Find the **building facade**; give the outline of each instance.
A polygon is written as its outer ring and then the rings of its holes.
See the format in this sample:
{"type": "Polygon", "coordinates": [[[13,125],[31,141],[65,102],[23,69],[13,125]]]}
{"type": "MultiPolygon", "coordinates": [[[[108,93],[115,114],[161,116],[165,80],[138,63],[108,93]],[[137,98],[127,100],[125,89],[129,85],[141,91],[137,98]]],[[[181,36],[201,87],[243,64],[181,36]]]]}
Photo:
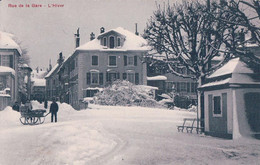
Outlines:
{"type": "Polygon", "coordinates": [[[101,28],[101,34],[95,39],[92,32],[91,37],[91,41],[77,48],[74,52],[63,64],[59,72],[64,99],[75,108],[79,109],[81,101],[86,97],[91,97],[102,88],[106,87],[116,80],[128,80],[134,84],[147,85],[147,80],[146,63],[144,63],[144,58],[146,55],[148,50],[146,41],[141,37],[120,27],[105,32],[104,28],[101,28]]]}
{"type": "Polygon", "coordinates": [[[11,104],[18,99],[18,74],[17,76],[18,70],[18,59],[20,55],[21,57],[21,50],[17,43],[12,39],[13,35],[8,33],[2,32],[0,32],[0,94],[1,92],[0,97],[4,97],[0,99],[0,104],[5,105],[1,107],[3,108],[2,109],[6,106],[11,104]],[[6,100],[2,103],[1,100],[6,100]]]}
{"type": "Polygon", "coordinates": [[[63,63],[64,59],[64,58],[61,52],[59,55],[58,61],[57,59],[57,64],[52,68],[51,69],[45,77],[46,81],[45,96],[46,99],[48,100],[52,100],[52,98],[60,99],[61,95],[60,78],[58,73],[63,63]]]}

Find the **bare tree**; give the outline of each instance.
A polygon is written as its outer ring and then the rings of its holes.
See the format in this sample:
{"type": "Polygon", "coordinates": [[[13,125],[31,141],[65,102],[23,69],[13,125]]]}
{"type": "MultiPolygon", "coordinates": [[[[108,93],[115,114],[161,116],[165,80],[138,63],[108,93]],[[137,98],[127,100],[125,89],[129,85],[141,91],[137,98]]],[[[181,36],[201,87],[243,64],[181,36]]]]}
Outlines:
{"type": "Polygon", "coordinates": [[[237,27],[231,32],[234,34],[239,34],[235,36],[239,39],[235,43],[228,40],[223,40],[228,51],[236,56],[240,57],[240,58],[251,65],[248,65],[260,72],[259,64],[260,66],[260,59],[252,53],[245,50],[246,45],[250,40],[254,40],[260,47],[260,4],[259,0],[221,0],[221,4],[212,4],[218,8],[217,12],[218,11],[229,17],[218,18],[211,13],[209,13],[212,17],[218,21],[224,22],[227,25],[231,27],[237,27]],[[243,35],[251,35],[251,37],[247,39],[243,35]]]}
{"type": "Polygon", "coordinates": [[[224,41],[232,39],[232,28],[234,32],[237,27],[228,25],[221,21],[217,21],[215,17],[222,19],[222,18],[228,16],[223,12],[219,12],[217,7],[212,6],[210,9],[209,5],[197,2],[189,2],[183,1],[183,4],[166,5],[162,7],[157,4],[157,9],[154,14],[150,19],[145,30],[144,36],[152,47],[159,53],[165,55],[165,58],[172,73],[184,77],[191,77],[190,75],[186,75],[176,72],[174,68],[184,66],[192,73],[192,77],[198,79],[200,84],[204,77],[212,71],[230,58],[230,54],[226,53],[224,41]],[[211,63],[212,59],[221,55],[223,56],[223,60],[218,65],[211,67],[211,63]]]}

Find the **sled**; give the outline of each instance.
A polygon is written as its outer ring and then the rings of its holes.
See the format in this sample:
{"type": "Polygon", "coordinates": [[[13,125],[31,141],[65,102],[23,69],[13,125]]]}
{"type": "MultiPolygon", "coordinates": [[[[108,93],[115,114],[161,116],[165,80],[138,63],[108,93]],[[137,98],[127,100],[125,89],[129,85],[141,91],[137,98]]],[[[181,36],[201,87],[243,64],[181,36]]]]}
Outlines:
{"type": "Polygon", "coordinates": [[[47,111],[43,109],[30,110],[32,111],[28,110],[28,107],[24,106],[21,106],[20,109],[21,116],[20,118],[20,122],[24,125],[35,125],[44,123],[45,119],[45,118],[49,113],[45,115],[43,114],[47,111]]]}

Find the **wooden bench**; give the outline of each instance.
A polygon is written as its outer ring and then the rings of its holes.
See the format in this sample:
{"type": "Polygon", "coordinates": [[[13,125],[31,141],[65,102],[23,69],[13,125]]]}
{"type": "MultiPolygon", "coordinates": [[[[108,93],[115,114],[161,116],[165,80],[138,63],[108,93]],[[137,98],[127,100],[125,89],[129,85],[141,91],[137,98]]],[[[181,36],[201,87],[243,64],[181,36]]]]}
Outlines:
{"type": "MultiPolygon", "coordinates": [[[[197,119],[195,118],[184,118],[183,120],[183,124],[181,126],[177,126],[178,132],[181,132],[179,131],[184,132],[182,131],[186,128],[187,133],[192,133],[193,129],[196,129],[197,135],[200,131],[201,133],[203,129],[202,127],[197,127],[197,119]]],[[[201,121],[200,119],[199,122],[201,121]]]]}

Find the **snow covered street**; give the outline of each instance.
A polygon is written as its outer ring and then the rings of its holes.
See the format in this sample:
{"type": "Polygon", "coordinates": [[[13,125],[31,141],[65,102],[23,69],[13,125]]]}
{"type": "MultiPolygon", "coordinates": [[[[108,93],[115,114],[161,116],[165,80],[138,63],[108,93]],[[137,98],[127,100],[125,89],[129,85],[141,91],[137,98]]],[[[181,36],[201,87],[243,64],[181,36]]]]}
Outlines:
{"type": "Polygon", "coordinates": [[[260,158],[260,141],[252,139],[226,140],[197,134],[179,133],[175,126],[181,124],[184,117],[195,117],[196,113],[183,111],[135,107],[120,107],[91,105],[87,110],[79,111],[75,111],[68,105],[62,104],[58,113],[58,123],[51,123],[49,115],[43,124],[34,126],[22,125],[19,121],[19,113],[12,111],[10,107],[4,111],[0,111],[0,164],[7,165],[48,164],[78,164],[82,165],[86,164],[107,165],[122,165],[127,164],[145,165],[200,164],[259,164],[260,158]]]}

